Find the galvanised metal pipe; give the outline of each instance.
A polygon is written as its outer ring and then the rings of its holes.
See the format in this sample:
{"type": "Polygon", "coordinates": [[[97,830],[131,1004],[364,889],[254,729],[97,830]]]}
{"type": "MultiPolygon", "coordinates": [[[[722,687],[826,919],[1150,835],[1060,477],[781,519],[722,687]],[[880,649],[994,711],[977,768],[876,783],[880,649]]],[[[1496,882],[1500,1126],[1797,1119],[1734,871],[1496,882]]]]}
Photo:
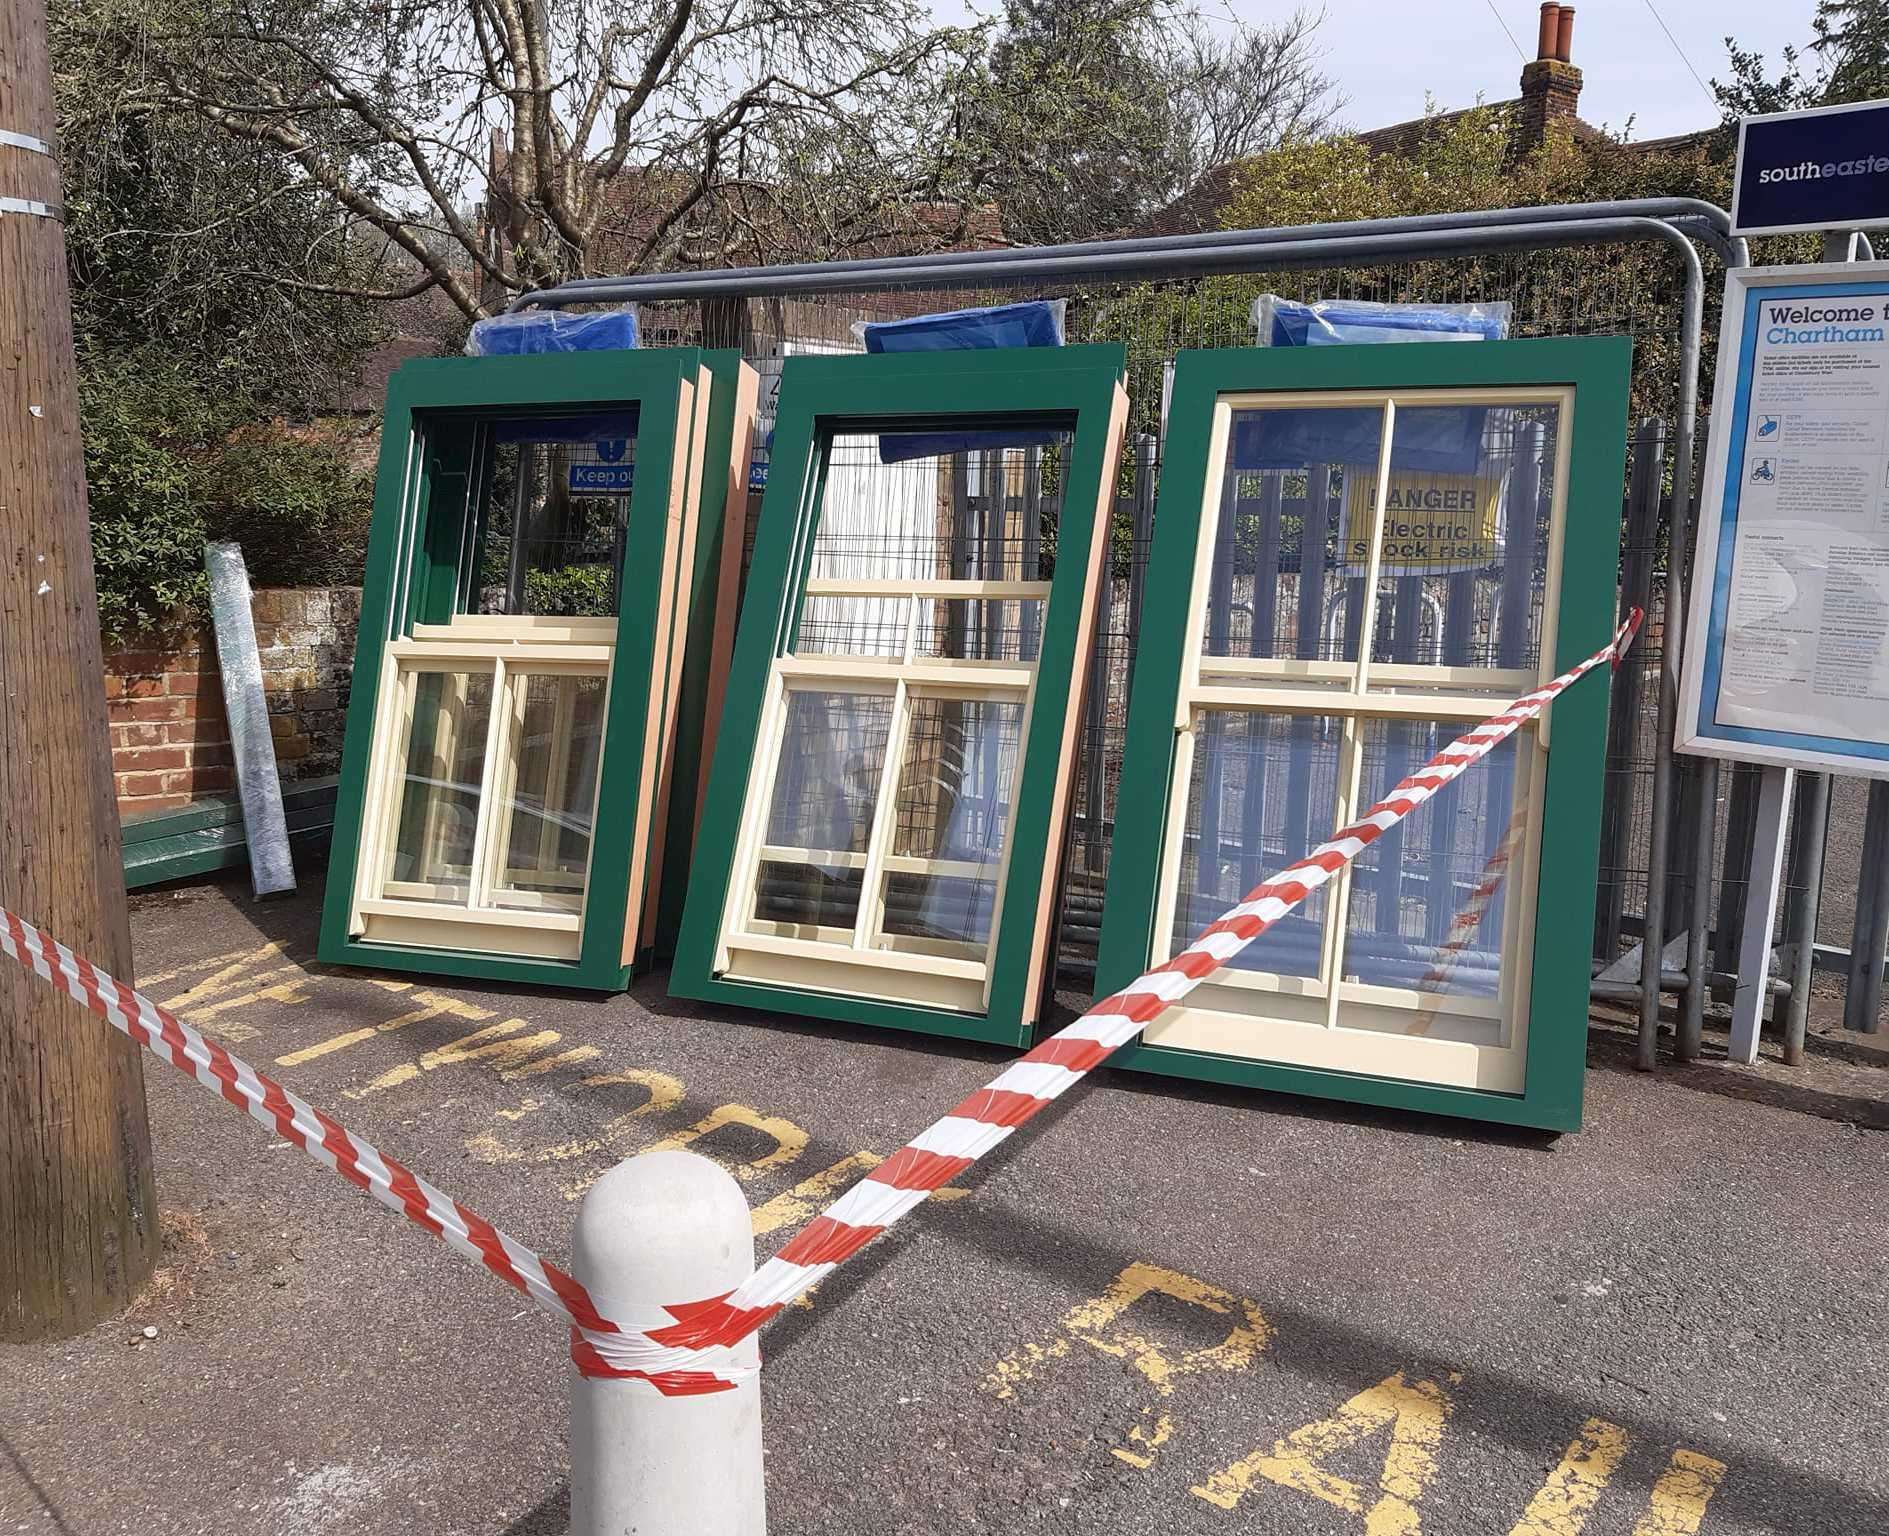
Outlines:
{"type": "MultiPolygon", "coordinates": [[[[1665,903],[1671,836],[1675,769],[1673,748],[1691,548],[1690,510],[1703,322],[1703,268],[1696,251],[1681,235],[1685,270],[1671,516],[1669,520],[1667,583],[1658,700],[1642,957],[1640,1026],[1635,1063],[1648,1072],[1656,1067],[1661,988],[1665,979],[1663,964],[1665,903]]],[[[1728,265],[1743,265],[1742,241],[1739,245],[1728,265]]],[[[1704,990],[1695,984],[1687,992],[1704,990]]]]}
{"type": "MultiPolygon", "coordinates": [[[[1219,241],[1178,250],[1104,250],[1072,256],[1047,254],[1007,263],[1001,268],[1006,278],[1104,277],[1121,278],[1223,274],[1350,265],[1362,257],[1422,260],[1486,251],[1660,240],[1681,251],[1688,263],[1688,280],[1699,269],[1698,254],[1682,231],[1655,218],[1626,217],[1242,244],[1219,241]]],[[[841,270],[822,268],[809,272],[767,269],[695,275],[687,279],[632,277],[601,280],[562,301],[692,300],[878,291],[916,286],[974,286],[990,270],[960,254],[936,261],[903,259],[841,270]]]]}
{"type": "Polygon", "coordinates": [[[1785,1065],[1802,1065],[1805,1053],[1807,1015],[1824,865],[1832,775],[1824,773],[1800,774],[1794,818],[1798,841],[1789,929],[1794,944],[1790,999],[1784,1034],[1785,1065]]]}
{"type": "MultiPolygon", "coordinates": [[[[1510,227],[1544,223],[1584,223],[1628,217],[1649,218],[1694,229],[1728,265],[1746,265],[1743,240],[1730,236],[1729,215],[1719,206],[1698,198],[1667,197],[1422,215],[1165,236],[1150,236],[892,258],[865,258],[702,271],[647,274],[636,280],[660,286],[691,289],[704,276],[744,279],[763,275],[807,277],[898,268],[912,282],[922,275],[920,269],[941,262],[981,268],[1006,269],[1019,264],[1100,254],[1175,253],[1210,246],[1266,246],[1307,240],[1510,227]]],[[[594,276],[523,293],[507,307],[514,310],[529,304],[595,302],[594,290],[614,288],[623,278],[594,276]]]]}
{"type": "MultiPolygon", "coordinates": [[[[1710,962],[1707,939],[1711,914],[1710,887],[1715,851],[1722,764],[1716,759],[1702,758],[1697,762],[1692,777],[1700,804],[1691,861],[1696,879],[1689,910],[1684,972],[1691,977],[1706,976],[1710,962]]],[[[1703,1015],[1710,988],[1704,984],[1689,985],[1683,998],[1675,1040],[1675,1056],[1682,1061],[1696,1060],[1702,1048],[1703,1015]]]]}

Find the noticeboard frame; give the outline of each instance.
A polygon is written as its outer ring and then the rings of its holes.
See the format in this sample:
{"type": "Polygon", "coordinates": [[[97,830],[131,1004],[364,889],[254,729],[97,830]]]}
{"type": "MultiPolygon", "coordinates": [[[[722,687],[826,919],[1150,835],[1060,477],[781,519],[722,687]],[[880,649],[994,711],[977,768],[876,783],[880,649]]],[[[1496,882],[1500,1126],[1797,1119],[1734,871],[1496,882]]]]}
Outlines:
{"type": "Polygon", "coordinates": [[[1710,719],[1716,709],[1738,513],[1737,503],[1748,440],[1751,369],[1757,334],[1750,322],[1757,303],[1765,296],[1797,297],[1879,295],[1889,309],[1889,262],[1812,264],[1731,270],[1727,272],[1707,462],[1686,596],[1686,624],[1674,749],[1684,754],[1889,780],[1889,730],[1873,745],[1799,732],[1721,725],[1710,719]],[[1734,451],[1741,474],[1731,476],[1734,451]]]}

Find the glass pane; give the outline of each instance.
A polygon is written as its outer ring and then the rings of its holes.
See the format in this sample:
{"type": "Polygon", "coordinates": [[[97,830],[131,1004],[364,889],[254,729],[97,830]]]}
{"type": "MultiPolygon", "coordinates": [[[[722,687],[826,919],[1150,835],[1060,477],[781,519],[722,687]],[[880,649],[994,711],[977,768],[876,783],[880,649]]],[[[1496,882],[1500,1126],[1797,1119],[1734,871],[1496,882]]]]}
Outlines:
{"type": "Polygon", "coordinates": [[[476,608],[479,612],[557,616],[608,616],[617,614],[622,550],[635,469],[636,413],[633,409],[608,409],[579,415],[505,418],[492,422],[493,468],[484,492],[483,522],[476,608]]]}
{"type": "MultiPolygon", "coordinates": [[[[1330,717],[1265,715],[1228,711],[1205,711],[1198,715],[1172,939],[1176,953],[1258,884],[1330,837],[1335,825],[1342,742],[1342,722],[1330,717]]],[[[1302,977],[1319,975],[1327,892],[1322,888],[1229,962],[1232,967],[1255,972],[1302,977]]]]}
{"type": "Polygon", "coordinates": [[[834,865],[816,865],[763,861],[758,872],[755,913],[758,920],[800,927],[824,927],[851,930],[856,924],[863,883],[863,869],[834,865]]]}
{"type": "Polygon", "coordinates": [[[1396,413],[1372,657],[1379,662],[1532,669],[1538,660],[1559,421],[1556,405],[1495,406],[1399,406],[1396,413]]]}
{"type": "Polygon", "coordinates": [[[927,939],[964,947],[966,955],[982,950],[989,940],[996,894],[996,880],[927,874],[893,873],[887,876],[883,932],[892,937],[927,939]]]}
{"type": "Polygon", "coordinates": [[[580,911],[587,878],[598,770],[604,731],[605,678],[598,676],[508,674],[511,688],[523,691],[523,719],[515,744],[515,770],[504,843],[497,861],[492,904],[580,911]]]}
{"type": "Polygon", "coordinates": [[[887,877],[883,930],[886,934],[944,939],[981,947],[990,939],[997,876],[1005,848],[1014,791],[1023,711],[1022,701],[965,700],[918,696],[910,701],[911,722],[901,764],[891,856],[981,866],[989,875],[962,870],[919,871],[894,869],[887,877]]]}
{"type": "Polygon", "coordinates": [[[1053,574],[1057,517],[1072,436],[1056,425],[1023,422],[968,431],[847,432],[834,437],[828,446],[809,576],[815,579],[888,580],[1049,580],[1053,574]]]}
{"type": "Polygon", "coordinates": [[[1040,654],[1045,603],[1038,599],[924,599],[919,599],[919,615],[915,649],[915,659],[964,659],[1014,662],[1036,660],[1040,654]]]}
{"type": "Polygon", "coordinates": [[[1363,481],[1375,480],[1382,435],[1382,407],[1247,408],[1233,412],[1226,464],[1219,490],[1219,514],[1209,573],[1201,643],[1203,655],[1355,660],[1359,652],[1362,570],[1353,571],[1344,542],[1363,481]]]}
{"type": "Polygon", "coordinates": [[[422,672],[416,678],[412,721],[386,895],[458,905],[469,905],[471,869],[482,791],[482,782],[492,703],[493,675],[485,672],[422,672]]]}
{"type": "Polygon", "coordinates": [[[839,852],[865,853],[876,805],[894,702],[893,695],[798,689],[790,694],[766,827],[767,844],[839,852]]]}
{"type": "MultiPolygon", "coordinates": [[[[1508,877],[1518,865],[1528,826],[1526,733],[1511,738],[1364,851],[1353,867],[1341,972],[1346,980],[1459,997],[1498,998],[1503,965],[1502,938],[1513,894],[1508,877]]],[[[1368,807],[1467,727],[1463,722],[1365,721],[1359,810],[1368,807]]],[[[1486,1044],[1502,1037],[1498,1020],[1475,1021],[1486,1044]]]]}
{"type": "Polygon", "coordinates": [[[911,598],[868,596],[811,596],[804,598],[793,651],[798,655],[835,655],[903,659],[911,598]]]}

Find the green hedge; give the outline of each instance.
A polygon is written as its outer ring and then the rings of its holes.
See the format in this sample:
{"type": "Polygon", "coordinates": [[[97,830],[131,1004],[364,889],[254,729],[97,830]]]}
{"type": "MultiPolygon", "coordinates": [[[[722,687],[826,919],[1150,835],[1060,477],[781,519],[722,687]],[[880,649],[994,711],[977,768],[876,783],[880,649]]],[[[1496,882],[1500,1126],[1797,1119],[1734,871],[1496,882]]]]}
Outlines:
{"type": "Polygon", "coordinates": [[[371,485],[350,463],[339,435],[267,425],[241,425],[240,409],[200,384],[157,348],[109,353],[83,346],[80,355],[80,400],[101,627],[109,642],[133,640],[177,612],[201,611],[206,597],[202,555],[205,540],[234,540],[241,545],[256,585],[334,585],[360,582],[371,502],[371,485]]]}

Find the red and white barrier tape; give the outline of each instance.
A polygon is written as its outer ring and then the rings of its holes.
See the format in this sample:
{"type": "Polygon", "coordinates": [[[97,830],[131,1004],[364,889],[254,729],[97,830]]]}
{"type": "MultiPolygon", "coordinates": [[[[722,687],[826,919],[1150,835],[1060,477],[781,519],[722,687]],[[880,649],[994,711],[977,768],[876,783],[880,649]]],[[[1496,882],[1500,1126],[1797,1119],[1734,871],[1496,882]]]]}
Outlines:
{"type": "Polygon", "coordinates": [[[845,1192],[737,1289],[725,1296],[605,1317],[581,1283],[469,1211],[140,994],[107,975],[36,927],[0,907],[0,949],[384,1204],[405,1215],[572,1327],[572,1359],[585,1376],[644,1379],[668,1396],[725,1390],[753,1372],[733,1359],[732,1349],[935,1191],[967,1169],[1093,1070],[1352,861],[1368,846],[1542,711],[1559,694],[1600,664],[1617,664],[1636,636],[1643,614],[1636,607],[1607,647],[1456,739],[1349,827],[1255,889],[1170,960],[1148,971],[1033,1049],[845,1192]]]}
{"type": "Polygon", "coordinates": [[[1460,911],[1456,912],[1434,963],[1417,985],[1418,992],[1436,994],[1405,1032],[1412,1036],[1427,1036],[1439,1013],[1442,991],[1507,877],[1509,864],[1527,829],[1527,803],[1517,791],[1512,815],[1501,841],[1485,863],[1476,886],[1460,911]]]}
{"type": "Polygon", "coordinates": [[[39,928],[0,907],[0,948],[164,1060],[180,1069],[389,1208],[402,1213],[455,1250],[530,1297],[544,1310],[589,1338],[622,1337],[642,1342],[639,1349],[619,1351],[621,1374],[646,1378],[670,1396],[722,1390],[752,1373],[753,1367],[734,1363],[728,1347],[681,1347],[642,1341],[679,1318],[663,1309],[649,1309],[646,1316],[605,1318],[579,1282],[372,1146],[140,993],[113,978],[39,928]]]}
{"type": "Polygon", "coordinates": [[[1636,607],[1608,646],[1454,740],[1352,824],[1300,860],[1256,887],[1175,956],[1089,1009],[1082,1017],[1044,1041],[859,1181],[727,1297],[688,1308],[690,1322],[664,1333],[667,1341],[700,1345],[732,1343],[746,1336],[1058,1098],[1328,881],[1368,846],[1529,721],[1579,678],[1603,664],[1616,664],[1633,641],[1644,615],[1636,607]]]}

